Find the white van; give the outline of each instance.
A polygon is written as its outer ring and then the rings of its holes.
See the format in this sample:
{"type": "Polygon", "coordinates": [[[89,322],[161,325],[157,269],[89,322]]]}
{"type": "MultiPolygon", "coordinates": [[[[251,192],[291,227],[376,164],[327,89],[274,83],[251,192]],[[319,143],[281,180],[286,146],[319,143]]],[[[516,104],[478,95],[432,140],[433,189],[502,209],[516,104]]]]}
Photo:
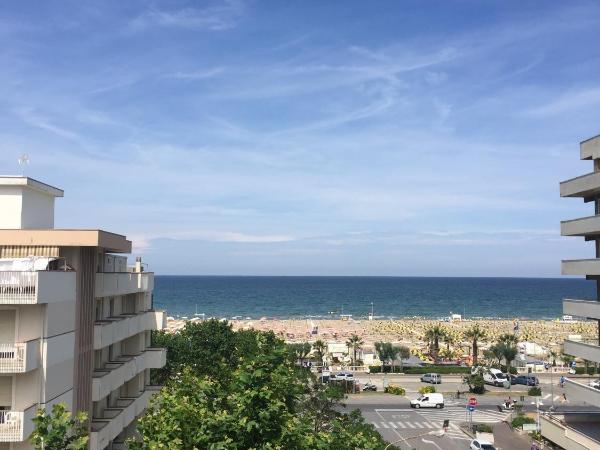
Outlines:
{"type": "Polygon", "coordinates": [[[507,385],[510,383],[507,377],[503,372],[498,369],[493,368],[489,368],[484,372],[483,377],[485,383],[499,387],[502,387],[507,385]]]}
{"type": "Polygon", "coordinates": [[[436,373],[427,373],[422,376],[421,377],[421,381],[424,382],[428,382],[434,384],[440,384],[441,382],[441,375],[440,375],[436,373]]]}
{"type": "Polygon", "coordinates": [[[413,408],[444,408],[444,399],[442,393],[429,393],[420,395],[417,399],[411,400],[410,405],[413,408]]]}

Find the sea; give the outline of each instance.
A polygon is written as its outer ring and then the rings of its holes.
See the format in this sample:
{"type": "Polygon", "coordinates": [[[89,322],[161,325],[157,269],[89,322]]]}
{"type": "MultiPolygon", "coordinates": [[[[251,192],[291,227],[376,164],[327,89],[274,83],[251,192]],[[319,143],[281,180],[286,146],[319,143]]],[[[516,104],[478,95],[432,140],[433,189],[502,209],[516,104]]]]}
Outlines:
{"type": "Polygon", "coordinates": [[[166,310],[169,316],[191,318],[195,316],[236,319],[283,318],[338,318],[342,315],[351,315],[354,319],[365,318],[373,311],[375,319],[416,317],[443,318],[452,314],[460,314],[466,318],[506,318],[553,319],[562,317],[562,298],[595,299],[595,285],[593,281],[571,278],[461,278],[415,277],[245,276],[157,276],[155,277],[154,308],[166,310]]]}

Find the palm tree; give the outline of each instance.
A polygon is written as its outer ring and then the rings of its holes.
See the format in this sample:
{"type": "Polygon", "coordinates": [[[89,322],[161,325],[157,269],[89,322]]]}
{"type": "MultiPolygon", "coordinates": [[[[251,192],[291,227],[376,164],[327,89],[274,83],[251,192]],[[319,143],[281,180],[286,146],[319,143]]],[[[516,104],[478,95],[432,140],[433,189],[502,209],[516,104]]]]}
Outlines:
{"type": "Polygon", "coordinates": [[[561,355],[561,360],[563,361],[563,365],[565,365],[568,367],[570,367],[572,363],[575,359],[573,356],[563,353],[561,355]]]}
{"type": "Polygon", "coordinates": [[[400,369],[402,372],[403,368],[403,364],[402,360],[410,357],[410,350],[408,347],[400,345],[401,346],[396,346],[393,348],[397,350],[397,357],[399,358],[400,364],[400,369]]]}
{"type": "Polygon", "coordinates": [[[316,340],[312,345],[313,350],[314,350],[318,360],[319,360],[321,366],[323,366],[323,363],[324,357],[326,353],[327,347],[325,343],[321,340],[316,340]]]}
{"type": "Polygon", "coordinates": [[[558,356],[558,352],[554,350],[550,350],[549,353],[549,355],[552,361],[552,366],[555,367],[556,367],[556,359],[558,356]]]}
{"type": "Polygon", "coordinates": [[[437,362],[439,350],[439,341],[444,338],[447,334],[443,327],[439,325],[435,325],[428,329],[425,335],[425,340],[429,342],[430,352],[433,359],[437,362]]]}
{"type": "Polygon", "coordinates": [[[506,370],[509,377],[509,390],[511,385],[510,380],[510,371],[512,360],[513,362],[518,353],[518,349],[515,345],[505,344],[501,344],[500,348],[502,355],[505,360],[506,364],[506,370]]]}
{"type": "Polygon", "coordinates": [[[357,351],[361,349],[363,344],[364,344],[363,340],[358,336],[356,334],[352,334],[346,343],[346,345],[348,349],[353,351],[353,364],[356,365],[356,361],[357,351]]]}
{"type": "Polygon", "coordinates": [[[391,344],[383,342],[375,342],[374,347],[375,345],[375,351],[382,363],[383,368],[382,372],[385,372],[385,366],[387,359],[388,361],[389,353],[389,349],[391,345],[391,344]]]}
{"type": "Polygon", "coordinates": [[[518,336],[516,334],[510,333],[503,333],[498,339],[498,343],[509,345],[514,345],[518,344],[519,340],[518,336]]]}
{"type": "Polygon", "coordinates": [[[480,328],[478,324],[476,324],[464,334],[466,338],[471,341],[472,345],[472,365],[475,366],[477,365],[478,357],[478,342],[486,337],[486,334],[484,330],[480,328]]]}
{"type": "Polygon", "coordinates": [[[497,364],[500,365],[503,354],[502,344],[494,344],[487,351],[488,355],[496,359],[497,360],[497,364]]]}

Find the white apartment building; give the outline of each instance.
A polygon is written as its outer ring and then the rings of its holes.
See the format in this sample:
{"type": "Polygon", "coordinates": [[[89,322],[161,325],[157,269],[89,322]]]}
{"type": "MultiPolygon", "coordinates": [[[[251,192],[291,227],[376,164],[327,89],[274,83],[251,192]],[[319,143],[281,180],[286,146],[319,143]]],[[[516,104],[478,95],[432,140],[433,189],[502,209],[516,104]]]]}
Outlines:
{"type": "Polygon", "coordinates": [[[153,274],[144,270],[140,259],[131,267],[127,266],[127,254],[131,252],[131,242],[123,236],[99,230],[54,229],[54,202],[64,191],[27,177],[0,177],[0,450],[18,450],[32,448],[27,440],[33,429],[32,419],[38,408],[50,408],[58,402],[65,402],[72,411],[87,411],[90,418],[90,450],[125,449],[124,440],[134,432],[136,419],[144,410],[150,398],[159,389],[150,383],[150,369],[163,367],[166,361],[165,349],[151,347],[151,331],[165,328],[166,314],[152,309],[153,274]]]}
{"type": "MultiPolygon", "coordinates": [[[[593,172],[561,183],[560,188],[560,196],[580,198],[594,205],[594,214],[588,217],[561,222],[561,235],[566,236],[577,236],[593,243],[595,247],[595,259],[569,260],[562,261],[562,274],[584,276],[589,280],[594,280],[596,284],[596,298],[592,300],[574,299],[564,299],[563,304],[564,314],[598,321],[598,329],[600,333],[600,135],[580,143],[580,156],[582,160],[589,160],[593,162],[593,172]]],[[[570,450],[579,450],[600,449],[600,391],[589,385],[588,379],[574,378],[567,378],[565,385],[566,404],[556,409],[554,413],[545,414],[541,418],[541,431],[544,437],[561,447],[570,450]]],[[[564,353],[595,363],[600,363],[600,336],[598,333],[592,340],[564,340],[564,353]]]]}

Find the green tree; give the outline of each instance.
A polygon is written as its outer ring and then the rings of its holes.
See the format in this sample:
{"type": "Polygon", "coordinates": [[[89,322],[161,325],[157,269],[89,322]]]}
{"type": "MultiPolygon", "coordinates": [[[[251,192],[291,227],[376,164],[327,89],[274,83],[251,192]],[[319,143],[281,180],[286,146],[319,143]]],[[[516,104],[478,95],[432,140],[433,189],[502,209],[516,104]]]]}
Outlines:
{"type": "Polygon", "coordinates": [[[305,342],[303,343],[295,343],[287,344],[287,348],[296,359],[300,361],[300,364],[303,364],[305,360],[306,360],[312,349],[311,343],[305,342]]]}
{"type": "MultiPolygon", "coordinates": [[[[506,363],[506,372],[510,375],[511,364],[515,359],[518,354],[518,350],[515,345],[507,344],[500,344],[500,350],[503,357],[506,363]]],[[[511,387],[511,383],[509,381],[509,388],[511,387]]]]}
{"type": "Polygon", "coordinates": [[[357,351],[361,349],[364,343],[364,342],[358,335],[354,334],[352,334],[346,343],[348,350],[353,352],[353,356],[352,361],[353,365],[356,365],[357,357],[357,351]]]}
{"type": "Polygon", "coordinates": [[[473,366],[476,366],[478,361],[478,344],[481,340],[485,339],[486,335],[485,331],[477,324],[465,332],[465,337],[471,342],[472,346],[472,361],[473,366]]]}
{"type": "Polygon", "coordinates": [[[439,341],[445,338],[446,334],[447,334],[445,329],[439,325],[434,325],[427,330],[424,339],[429,343],[430,353],[432,358],[436,361],[438,360],[439,350],[440,350],[439,341]]]}
{"type": "Polygon", "coordinates": [[[312,347],[314,351],[318,361],[321,366],[324,364],[324,359],[327,349],[327,345],[321,340],[316,340],[312,345],[312,347]]]}
{"type": "Polygon", "coordinates": [[[210,378],[197,376],[194,370],[187,368],[152,399],[150,407],[138,422],[139,439],[128,442],[130,450],[152,450],[160,448],[167,450],[193,449],[236,450],[248,449],[335,450],[368,449],[383,450],[386,444],[373,427],[364,423],[358,411],[348,415],[336,411],[342,395],[340,391],[316,382],[313,376],[299,376],[307,371],[297,371],[289,351],[281,341],[267,347],[259,335],[260,353],[247,360],[242,360],[227,382],[218,382],[210,378]]]}
{"type": "Polygon", "coordinates": [[[50,414],[47,414],[45,410],[39,409],[33,420],[35,426],[34,430],[29,438],[30,443],[34,446],[36,450],[83,450],[87,449],[89,437],[88,436],[88,427],[87,414],[81,411],[73,418],[65,403],[59,403],[54,405],[50,414]]]}
{"type": "Polygon", "coordinates": [[[512,333],[505,333],[501,335],[500,336],[497,341],[500,344],[505,344],[511,346],[511,345],[515,346],[518,344],[519,340],[517,335],[512,333]]]}
{"type": "Polygon", "coordinates": [[[558,352],[554,350],[550,350],[549,353],[550,358],[551,358],[553,368],[554,367],[556,367],[556,360],[559,354],[558,352]]]}
{"type": "Polygon", "coordinates": [[[488,349],[487,354],[490,358],[491,359],[495,359],[497,364],[500,365],[503,357],[503,348],[502,344],[494,344],[488,349]]]}

